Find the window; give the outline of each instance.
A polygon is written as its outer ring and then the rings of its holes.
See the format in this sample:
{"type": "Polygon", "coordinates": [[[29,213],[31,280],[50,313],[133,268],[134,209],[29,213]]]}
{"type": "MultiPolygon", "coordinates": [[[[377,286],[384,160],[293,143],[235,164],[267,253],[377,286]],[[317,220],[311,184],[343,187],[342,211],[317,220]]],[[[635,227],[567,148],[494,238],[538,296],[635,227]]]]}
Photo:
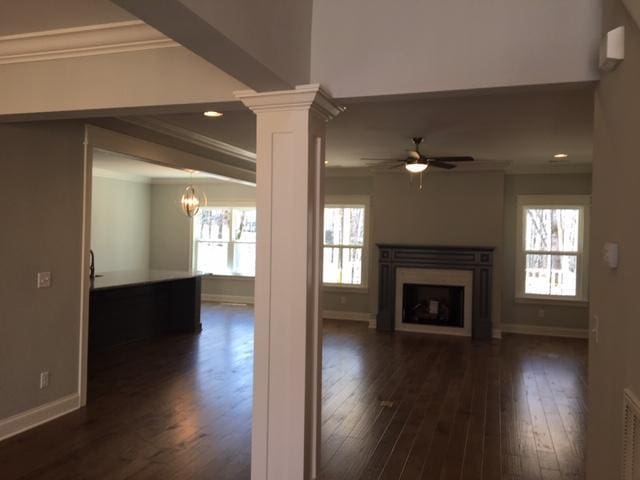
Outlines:
{"type": "Polygon", "coordinates": [[[367,201],[363,199],[357,200],[352,198],[339,203],[334,199],[329,199],[324,210],[324,238],[323,261],[323,280],[324,284],[347,286],[366,287],[366,233],[365,222],[367,201]]]}
{"type": "Polygon", "coordinates": [[[587,296],[587,273],[586,230],[588,218],[589,197],[581,196],[520,196],[518,200],[519,224],[517,271],[517,296],[523,298],[540,298],[585,301],[587,296]]]}
{"type": "Polygon", "coordinates": [[[256,207],[206,207],[194,219],[194,265],[195,269],[203,272],[220,275],[255,276],[256,245],[256,207]]]}

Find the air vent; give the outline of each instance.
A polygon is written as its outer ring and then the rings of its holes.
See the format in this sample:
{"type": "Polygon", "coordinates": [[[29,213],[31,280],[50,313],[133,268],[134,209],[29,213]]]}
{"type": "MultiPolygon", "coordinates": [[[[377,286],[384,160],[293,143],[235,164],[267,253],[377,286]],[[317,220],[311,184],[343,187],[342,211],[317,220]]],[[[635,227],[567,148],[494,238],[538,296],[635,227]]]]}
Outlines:
{"type": "Polygon", "coordinates": [[[629,389],[625,389],[624,396],[624,414],[623,467],[623,480],[640,480],[640,403],[633,393],[629,389]]]}

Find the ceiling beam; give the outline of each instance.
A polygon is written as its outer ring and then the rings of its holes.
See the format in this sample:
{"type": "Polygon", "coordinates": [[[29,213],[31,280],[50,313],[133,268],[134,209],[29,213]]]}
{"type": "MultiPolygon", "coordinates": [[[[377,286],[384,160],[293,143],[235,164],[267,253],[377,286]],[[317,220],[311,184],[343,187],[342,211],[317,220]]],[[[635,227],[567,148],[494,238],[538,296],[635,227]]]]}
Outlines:
{"type": "Polygon", "coordinates": [[[166,143],[156,138],[133,136],[129,132],[119,131],[113,128],[115,124],[87,125],[89,143],[91,147],[106,150],[112,152],[123,154],[156,164],[181,169],[190,169],[208,173],[227,178],[254,184],[256,180],[255,165],[253,170],[234,165],[212,156],[205,156],[166,143]]]}
{"type": "MultiPolygon", "coordinates": [[[[233,171],[248,174],[252,179],[255,175],[256,165],[255,154],[234,146],[167,123],[157,119],[146,117],[124,117],[122,118],[108,118],[91,120],[90,123],[98,127],[132,137],[147,142],[164,146],[214,161],[220,166],[223,165],[233,171]]],[[[248,180],[244,177],[237,177],[243,180],[248,180]]]]}
{"type": "Polygon", "coordinates": [[[219,30],[215,25],[193,10],[189,8],[180,0],[164,0],[160,3],[155,0],[110,0],[115,4],[128,11],[241,82],[257,91],[264,91],[288,89],[294,85],[274,72],[271,68],[260,61],[219,30]]]}

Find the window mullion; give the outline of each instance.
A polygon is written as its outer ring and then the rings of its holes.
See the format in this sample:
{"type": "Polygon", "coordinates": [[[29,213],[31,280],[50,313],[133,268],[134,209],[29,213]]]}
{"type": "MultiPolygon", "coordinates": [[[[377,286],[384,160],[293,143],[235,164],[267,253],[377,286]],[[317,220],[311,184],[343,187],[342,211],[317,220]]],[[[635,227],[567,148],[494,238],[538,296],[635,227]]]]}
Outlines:
{"type": "Polygon", "coordinates": [[[227,268],[229,272],[234,273],[233,268],[234,255],[233,234],[233,219],[234,209],[230,207],[229,212],[230,212],[229,225],[228,239],[227,248],[227,268]]]}

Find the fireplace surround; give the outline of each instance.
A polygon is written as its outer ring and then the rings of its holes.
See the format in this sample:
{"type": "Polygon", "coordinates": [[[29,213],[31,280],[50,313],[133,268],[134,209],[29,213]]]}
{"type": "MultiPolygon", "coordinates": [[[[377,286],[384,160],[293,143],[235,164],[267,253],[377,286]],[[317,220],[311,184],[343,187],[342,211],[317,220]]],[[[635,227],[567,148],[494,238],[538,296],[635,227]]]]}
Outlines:
{"type": "MultiPolygon", "coordinates": [[[[490,339],[492,335],[491,308],[493,261],[494,247],[471,247],[425,246],[394,244],[378,244],[379,252],[379,272],[378,311],[376,323],[377,330],[395,331],[397,318],[399,314],[397,296],[402,294],[402,290],[398,291],[397,275],[406,275],[409,271],[418,276],[420,268],[435,271],[441,270],[450,272],[453,276],[457,270],[461,274],[467,271],[471,285],[471,296],[467,313],[470,317],[471,335],[474,339],[490,339]]],[[[409,283],[434,283],[432,282],[412,282],[409,275],[409,283]]]]}

